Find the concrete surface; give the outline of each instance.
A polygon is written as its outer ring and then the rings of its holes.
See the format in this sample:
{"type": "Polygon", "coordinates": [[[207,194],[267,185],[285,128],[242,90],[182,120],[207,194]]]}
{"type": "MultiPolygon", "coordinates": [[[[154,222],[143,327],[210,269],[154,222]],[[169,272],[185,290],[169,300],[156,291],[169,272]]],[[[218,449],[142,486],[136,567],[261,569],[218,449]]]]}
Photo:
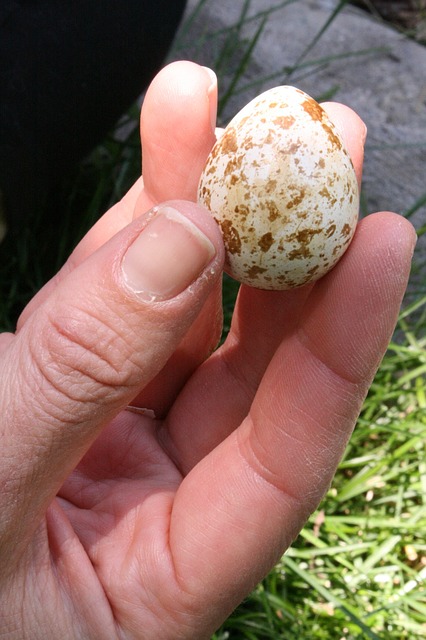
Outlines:
{"type": "MultiPolygon", "coordinates": [[[[353,107],[366,122],[368,129],[363,187],[365,211],[388,210],[403,212],[412,207],[417,200],[426,194],[426,49],[358,9],[347,5],[304,57],[300,58],[330,17],[337,0],[291,0],[285,3],[274,0],[251,0],[248,16],[276,7],[281,7],[270,14],[247,67],[237,86],[237,92],[227,106],[223,115],[225,122],[248,100],[265,89],[278,84],[293,84],[317,98],[333,93],[333,99],[353,107]],[[290,73],[288,69],[296,65],[297,69],[290,73]],[[257,85],[244,90],[251,82],[257,85]]],[[[173,54],[173,58],[188,58],[215,68],[225,37],[223,31],[238,22],[245,2],[241,0],[206,0],[189,29],[178,40],[180,46],[173,54]]],[[[237,50],[227,62],[221,91],[223,95],[250,39],[259,27],[262,17],[253,18],[235,38],[237,50]]],[[[417,227],[426,223],[426,204],[411,218],[417,227]]],[[[200,0],[189,0],[187,16],[191,15],[200,0]]],[[[426,255],[426,237],[420,241],[420,257],[426,255]]]]}

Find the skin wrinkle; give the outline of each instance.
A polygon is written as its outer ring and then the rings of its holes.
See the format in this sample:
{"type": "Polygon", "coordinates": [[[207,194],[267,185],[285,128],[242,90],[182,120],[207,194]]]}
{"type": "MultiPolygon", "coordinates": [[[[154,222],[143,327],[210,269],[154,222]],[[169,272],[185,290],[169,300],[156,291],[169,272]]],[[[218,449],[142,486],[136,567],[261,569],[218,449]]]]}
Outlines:
{"type": "MultiPolygon", "coordinates": [[[[46,525],[51,534],[53,530],[51,526],[53,519],[57,525],[59,516],[61,523],[61,540],[56,539],[51,548],[50,556],[55,572],[55,576],[59,592],[62,597],[65,606],[69,613],[68,617],[71,633],[75,632],[76,621],[80,618],[78,610],[69,593],[76,589],[69,577],[76,578],[75,566],[70,566],[70,556],[78,561],[82,550],[82,545],[70,523],[66,514],[60,505],[62,501],[58,498],[49,509],[46,525]],[[68,563],[61,567],[61,557],[68,557],[68,563]]],[[[102,605],[109,605],[107,596],[102,586],[97,583],[96,606],[93,606],[93,600],[94,590],[90,592],[91,604],[86,603],[86,608],[94,610],[102,605]]],[[[81,631],[78,637],[82,640],[90,639],[97,640],[96,630],[90,619],[84,623],[94,630],[89,636],[86,631],[81,631]]],[[[113,617],[111,608],[108,616],[109,622],[108,628],[118,632],[116,623],[113,617]]],[[[93,564],[90,568],[90,583],[94,582],[96,578],[93,564]]],[[[108,635],[105,640],[115,637],[108,630],[108,635]]],[[[106,617],[103,617],[103,626],[104,630],[106,625],[106,617]]],[[[86,584],[87,580],[87,573],[84,573],[86,584]]],[[[79,577],[79,581],[83,581],[83,577],[79,577]]],[[[55,538],[58,530],[56,526],[55,538]]]]}
{"type": "MultiPolygon", "coordinates": [[[[131,345],[131,336],[121,333],[112,327],[116,318],[109,321],[101,320],[100,315],[91,313],[90,310],[79,309],[77,315],[71,319],[64,315],[58,322],[57,317],[62,315],[56,311],[49,317],[48,321],[53,330],[52,335],[54,339],[49,338],[47,346],[48,354],[52,356],[50,360],[57,366],[63,366],[67,377],[76,367],[66,363],[68,359],[73,363],[77,362],[78,369],[77,373],[89,379],[93,379],[96,387],[104,385],[108,387],[133,385],[131,379],[127,380],[127,375],[123,366],[132,352],[131,345]],[[81,351],[81,357],[74,357],[74,350],[81,351]],[[86,335],[85,327],[92,327],[91,333],[86,335]],[[99,336],[108,336],[100,342],[99,336]],[[70,358],[64,358],[64,354],[70,353],[70,358]],[[87,365],[82,362],[87,359],[87,365]],[[102,378],[98,373],[102,372],[102,378]]],[[[131,326],[126,326],[127,334],[131,333],[131,326]]]]}
{"type": "MultiPolygon", "coordinates": [[[[23,572],[19,588],[24,595],[20,603],[20,608],[15,615],[17,619],[17,626],[16,630],[19,634],[19,638],[34,640],[34,620],[39,620],[39,624],[41,629],[45,626],[48,634],[49,626],[55,621],[45,619],[45,608],[38,599],[32,600],[32,594],[37,594],[37,589],[33,588],[39,585],[41,580],[42,594],[51,593],[52,601],[56,596],[50,587],[53,581],[49,577],[49,573],[42,571],[45,567],[50,566],[49,558],[46,554],[47,547],[43,538],[39,538],[43,548],[40,548],[33,544],[28,548],[26,553],[20,558],[20,564],[27,567],[27,571],[23,572]],[[38,567],[34,564],[34,559],[38,559],[42,562],[38,567]]],[[[10,583],[10,593],[16,586],[16,576],[18,572],[11,574],[10,583]]],[[[37,639],[48,636],[36,635],[37,639]]],[[[13,602],[7,608],[13,608],[13,602]]],[[[2,565],[2,578],[4,577],[2,565]]],[[[13,629],[9,629],[12,634],[13,629]]]]}
{"type": "Polygon", "coordinates": [[[243,344],[234,333],[230,338],[231,344],[227,344],[227,350],[220,350],[220,359],[224,366],[230,374],[232,380],[236,382],[246,398],[251,398],[257,389],[257,375],[254,380],[252,375],[249,375],[251,372],[249,367],[247,367],[248,371],[238,367],[238,363],[231,357],[233,347],[234,347],[240,350],[242,355],[247,349],[242,350],[243,344]]]}
{"type": "Polygon", "coordinates": [[[339,448],[342,449],[342,444],[346,445],[348,438],[348,424],[354,421],[365,396],[368,386],[365,381],[359,384],[350,383],[344,378],[337,376],[319,360],[315,358],[314,365],[320,365],[320,371],[316,366],[311,377],[321,378],[321,387],[324,393],[318,399],[308,391],[306,397],[293,404],[297,408],[298,422],[309,425],[308,431],[315,434],[315,449],[321,446],[331,451],[335,448],[336,440],[343,440],[339,448]],[[327,418],[326,422],[314,418],[312,414],[317,402],[322,402],[322,409],[327,418]],[[301,408],[308,403],[310,409],[309,413],[301,408]]]}
{"type": "MultiPolygon", "coordinates": [[[[320,361],[314,357],[310,376],[318,381],[318,377],[322,377],[321,390],[326,385],[334,391],[324,395],[330,402],[325,401],[323,411],[328,417],[326,424],[314,418],[311,411],[304,410],[303,406],[308,402],[308,406],[317,407],[317,401],[311,397],[309,389],[309,378],[305,386],[299,386],[299,391],[293,400],[292,407],[281,407],[281,416],[278,412],[275,419],[271,417],[269,404],[257,406],[255,416],[252,412],[252,419],[255,425],[259,425],[259,429],[254,428],[254,435],[260,434],[256,440],[263,453],[269,450],[279,450],[281,443],[286,443],[287,447],[299,451],[297,461],[285,456],[286,462],[296,467],[294,475],[287,470],[286,476],[300,477],[301,482],[299,499],[309,494],[312,505],[322,497],[323,491],[318,497],[317,485],[313,484],[312,492],[305,485],[305,476],[299,472],[302,467],[316,469],[315,474],[319,477],[323,476],[327,460],[336,455],[336,450],[343,450],[349,437],[347,426],[356,416],[357,408],[352,409],[350,401],[354,393],[358,395],[361,404],[362,398],[357,385],[353,385],[331,371],[320,361]],[[262,444],[263,433],[275,433],[267,443],[262,444]],[[335,407],[342,405],[342,410],[336,413],[335,407]],[[296,443],[301,446],[295,447],[290,443],[296,443]],[[314,444],[311,435],[315,433],[314,444]],[[340,441],[336,447],[336,439],[340,441]],[[344,410],[345,405],[348,410],[344,410]]],[[[281,375],[281,368],[285,371],[288,364],[284,358],[281,366],[276,372],[275,377],[279,384],[285,384],[285,374],[281,375]]],[[[281,471],[280,466],[278,470],[268,469],[274,479],[281,471]]],[[[294,370],[295,378],[291,383],[297,386],[298,373],[294,370]]],[[[296,351],[294,357],[298,363],[301,359],[296,351]]],[[[291,495],[296,496],[295,489],[291,489],[291,495]]],[[[273,383],[269,381],[270,388],[274,390],[273,383]]],[[[281,396],[280,392],[274,391],[275,395],[281,396]]],[[[252,451],[257,452],[254,446],[252,451]]],[[[288,491],[287,485],[283,488],[288,491]]],[[[289,366],[293,366],[290,361],[289,366]]]]}
{"type": "MultiPolygon", "coordinates": [[[[169,638],[163,633],[169,624],[173,629],[178,625],[183,625],[189,629],[191,635],[182,637],[192,638],[191,620],[197,613],[201,615],[198,605],[194,605],[195,596],[186,589],[186,585],[179,579],[173,559],[171,546],[167,547],[165,538],[164,550],[169,559],[168,566],[168,581],[169,587],[174,587],[180,596],[172,599],[165,592],[164,603],[161,594],[149,589],[149,581],[144,583],[143,573],[138,569],[136,580],[140,586],[140,592],[145,594],[145,600],[136,606],[143,607],[145,611],[149,613],[155,628],[157,619],[161,621],[157,637],[169,638]],[[179,607],[175,606],[179,603],[179,598],[183,599],[179,607]],[[188,624],[185,620],[190,619],[188,624]]],[[[145,553],[146,549],[140,550],[129,561],[129,565],[126,570],[126,576],[136,572],[131,568],[141,552],[145,553]]],[[[125,619],[122,602],[120,607],[115,607],[115,616],[118,621],[125,619]]],[[[122,632],[126,638],[125,630],[137,633],[139,628],[133,629],[122,622],[122,632]]],[[[143,557],[139,563],[141,568],[144,564],[143,557]]],[[[128,606],[132,608],[132,603],[129,599],[128,606]]],[[[170,640],[178,636],[172,635],[170,640]]],[[[137,547],[136,539],[133,546],[137,547]]],[[[166,536],[169,532],[164,532],[166,536]]]]}
{"type": "MultiPolygon", "coordinates": [[[[305,493],[302,497],[296,493],[290,491],[288,486],[283,486],[281,482],[276,481],[277,476],[264,464],[256,453],[255,448],[248,444],[240,436],[240,431],[237,432],[237,442],[238,452],[250,474],[250,484],[255,486],[257,495],[260,483],[263,492],[266,486],[266,493],[268,493],[268,500],[271,500],[271,488],[274,495],[274,501],[279,511],[284,514],[292,513],[296,514],[295,521],[301,521],[305,522],[312,511],[316,508],[318,500],[318,495],[309,495],[305,493]],[[249,458],[248,452],[251,454],[249,458]]],[[[285,535],[285,541],[281,540],[276,549],[272,550],[270,564],[274,564],[282,553],[282,549],[288,547],[298,535],[299,527],[292,528],[288,523],[285,535]]]]}
{"type": "MultiPolygon", "coordinates": [[[[14,464],[12,469],[6,463],[7,484],[15,485],[15,490],[19,494],[26,495],[24,488],[28,482],[32,485],[37,485],[37,477],[34,466],[29,469],[30,475],[22,475],[22,471],[27,467],[17,462],[17,460],[25,460],[29,455],[32,460],[43,457],[47,454],[46,439],[41,441],[27,428],[27,424],[20,425],[14,417],[16,414],[14,408],[15,404],[27,407],[25,415],[32,415],[37,418],[38,422],[43,423],[45,429],[50,435],[51,419],[51,413],[47,413],[42,401],[45,391],[38,387],[29,405],[27,400],[32,397],[27,393],[29,388],[33,388],[37,376],[34,372],[36,360],[31,358],[31,367],[22,367],[22,383],[18,389],[24,392],[12,398],[10,404],[5,405],[10,416],[7,421],[8,429],[2,436],[4,450],[9,451],[10,447],[11,433],[15,438],[18,431],[21,451],[19,455],[14,450],[9,461],[14,464]]],[[[3,453],[1,461],[6,462],[6,458],[3,453]]],[[[6,503],[12,506],[11,500],[6,503]]],[[[52,451],[53,445],[48,449],[52,451]]]]}
{"type": "MultiPolygon", "coordinates": [[[[401,251],[406,244],[402,221],[397,221],[395,227],[395,231],[392,237],[392,246],[388,241],[386,248],[382,247],[381,252],[380,261],[374,261],[369,263],[371,268],[369,272],[369,276],[374,284],[374,288],[380,291],[381,295],[385,296],[387,302],[392,299],[390,295],[393,289],[400,289],[405,285],[406,279],[406,274],[405,269],[401,268],[401,251]],[[390,287],[384,287],[381,276],[384,272],[386,275],[386,280],[390,287]],[[394,245],[398,245],[399,251],[394,245]],[[381,284],[377,288],[377,283],[381,284]]],[[[357,231],[357,235],[362,236],[366,234],[364,227],[361,223],[357,231]]],[[[365,272],[364,261],[360,255],[358,262],[359,268],[365,272]]],[[[412,250],[413,252],[417,238],[414,236],[412,250]]]]}
{"type": "MultiPolygon", "coordinates": [[[[215,542],[220,536],[221,529],[218,521],[230,511],[223,508],[223,503],[234,505],[237,493],[245,504],[251,496],[257,500],[259,496],[259,479],[264,490],[269,488],[268,484],[253,472],[245,456],[239,456],[245,470],[241,471],[241,464],[236,460],[236,466],[239,470],[236,484],[230,486],[233,490],[229,492],[227,487],[221,492],[220,497],[212,506],[213,513],[209,510],[209,515],[206,527],[199,531],[194,528],[195,548],[200,548],[200,533],[207,542],[210,536],[215,542]]],[[[223,562],[226,566],[226,557],[227,549],[226,542],[227,538],[242,540],[242,538],[256,538],[255,532],[251,533],[252,527],[249,525],[245,527],[239,527],[240,536],[235,536],[233,530],[234,522],[230,522],[231,528],[227,527],[223,534],[223,562]]],[[[259,578],[250,566],[240,563],[238,567],[238,573],[233,580],[233,588],[240,592],[239,577],[243,572],[247,573],[247,580],[254,587],[259,578]]],[[[277,551],[279,544],[271,550],[262,553],[262,561],[267,565],[276,560],[278,555],[277,551]]],[[[256,514],[256,510],[244,510],[242,517],[247,520],[247,515],[256,514]]],[[[209,544],[203,544],[207,552],[211,557],[211,552],[215,553],[215,545],[209,550],[209,544]]],[[[200,588],[200,580],[198,575],[195,579],[195,588],[200,588]]],[[[233,607],[228,601],[229,614],[233,607]]],[[[206,589],[201,585],[202,591],[206,589]]],[[[185,558],[190,554],[185,553],[185,558]]],[[[226,580],[230,580],[228,574],[226,580]]],[[[187,540],[184,545],[187,546],[187,540]]]]}
{"type": "MultiPolygon", "coordinates": [[[[359,398],[360,403],[363,398],[363,391],[364,381],[359,382],[342,376],[319,357],[310,347],[307,342],[308,336],[301,325],[292,338],[294,345],[288,344],[288,351],[281,359],[278,371],[275,375],[276,385],[285,386],[299,376],[298,362],[304,362],[306,357],[311,360],[309,376],[305,375],[305,383],[298,388],[299,405],[304,403],[311,408],[315,407],[315,401],[312,397],[312,391],[310,385],[310,379],[321,379],[321,391],[325,388],[329,389],[330,393],[325,395],[325,401],[321,392],[322,402],[327,404],[327,398],[333,399],[333,405],[338,403],[334,401],[338,396],[340,402],[347,398],[351,405],[354,396],[359,398]],[[288,373],[289,366],[292,373],[288,373]],[[298,354],[301,349],[302,354],[298,354]]],[[[312,418],[306,411],[303,416],[312,418]]],[[[283,396],[279,389],[276,393],[283,396]]],[[[296,397],[292,404],[295,406],[296,397]]],[[[286,416],[292,415],[286,412],[286,416]]]]}
{"type": "MultiPolygon", "coordinates": [[[[89,413],[93,405],[98,406],[106,397],[111,398],[111,394],[117,390],[113,385],[108,387],[97,385],[102,395],[92,393],[86,388],[76,385],[71,385],[64,371],[58,380],[56,367],[45,367],[37,356],[32,358],[32,364],[31,389],[36,383],[38,392],[33,395],[37,402],[36,404],[33,399],[30,408],[31,412],[39,415],[39,422],[43,423],[45,432],[47,435],[47,424],[54,426],[59,418],[64,425],[69,427],[78,426],[79,421],[77,417],[74,403],[79,402],[85,403],[81,408],[83,414],[89,413]],[[73,394],[72,389],[78,389],[78,394],[73,394]],[[80,393],[84,388],[84,398],[80,393]]],[[[79,375],[86,374],[86,370],[75,367],[73,372],[79,375]]]]}
{"type": "Polygon", "coordinates": [[[296,337],[301,348],[308,353],[309,356],[316,362],[320,369],[325,369],[332,379],[336,379],[337,381],[345,383],[351,388],[352,388],[355,392],[362,382],[362,376],[351,376],[348,374],[344,374],[335,369],[328,363],[317,353],[315,351],[312,342],[308,333],[302,324],[297,330],[296,337]]]}
{"type": "MultiPolygon", "coordinates": [[[[332,430],[327,438],[327,432],[331,424],[324,425],[313,419],[311,415],[306,413],[307,420],[305,424],[309,424],[309,433],[315,433],[315,447],[311,446],[304,429],[303,437],[299,437],[295,434],[300,431],[300,426],[303,422],[303,411],[297,409],[297,417],[287,415],[285,424],[278,424],[274,425],[280,437],[281,442],[286,444],[286,448],[299,451],[296,459],[286,457],[286,462],[295,468],[296,475],[290,472],[290,466],[286,470],[284,483],[288,482],[289,475],[294,481],[301,468],[310,468],[319,478],[323,478],[324,461],[335,451],[337,431],[332,430]]],[[[323,494],[318,495],[318,487],[322,485],[313,483],[311,489],[305,485],[304,476],[300,476],[299,488],[290,490],[288,484],[282,485],[283,480],[278,480],[283,471],[280,467],[276,472],[259,461],[263,458],[268,450],[261,443],[261,438],[256,438],[257,446],[252,446],[253,454],[259,462],[259,468],[266,472],[268,477],[264,476],[265,480],[294,500],[300,502],[307,498],[314,511],[323,494]],[[260,446],[263,456],[255,452],[260,446]]],[[[339,421],[339,431],[343,431],[341,422],[339,421]]],[[[263,429],[262,421],[258,421],[261,426],[258,428],[263,429]]],[[[254,434],[258,431],[254,428],[254,434]]]]}
{"type": "MultiPolygon", "coordinates": [[[[159,153],[168,159],[165,162],[165,167],[171,167],[168,169],[163,169],[167,181],[171,182],[174,181],[178,181],[180,185],[182,180],[184,181],[184,185],[186,188],[189,178],[183,167],[181,173],[177,173],[179,164],[176,168],[174,161],[173,163],[171,160],[179,156],[180,148],[178,144],[175,149],[170,149],[168,144],[166,145],[160,145],[156,140],[155,142],[151,141],[152,151],[153,154],[159,153]]],[[[148,196],[155,202],[156,198],[155,190],[152,192],[148,183],[145,190],[148,196]]]]}
{"type": "MultiPolygon", "coordinates": [[[[143,372],[140,354],[133,351],[130,345],[136,334],[128,324],[129,314],[126,315],[126,331],[119,333],[116,327],[122,324],[122,320],[101,321],[98,316],[78,309],[78,317],[71,320],[67,317],[64,325],[57,321],[54,315],[50,318],[50,326],[53,330],[50,335],[45,332],[46,348],[40,351],[40,346],[37,342],[33,351],[33,363],[37,363],[43,379],[55,387],[55,391],[48,399],[47,404],[61,405],[59,401],[55,401],[55,396],[61,397],[65,395],[72,403],[77,402],[87,404],[87,411],[90,404],[100,404],[107,398],[110,405],[114,405],[113,398],[122,396],[123,389],[131,389],[137,385],[143,372]],[[95,319],[96,329],[91,331],[91,335],[84,339],[85,326],[94,326],[90,319],[95,319]],[[57,383],[58,370],[62,380],[66,381],[66,386],[57,383]],[[40,360],[39,352],[49,354],[49,358],[40,360]],[[100,343],[98,338],[99,334],[109,336],[100,343]],[[76,351],[80,351],[82,356],[75,356],[76,351]],[[74,386],[70,380],[70,375],[75,381],[74,386]],[[83,389],[85,397],[80,397],[83,389]],[[73,393],[73,389],[78,393],[73,393]]],[[[70,413],[70,422],[75,422],[75,408],[70,413]]],[[[155,332],[162,334],[162,327],[160,322],[155,332]]],[[[36,336],[38,332],[34,329],[30,334],[36,336]]],[[[135,323],[138,314],[135,309],[135,323]]]]}
{"type": "MultiPolygon", "coordinates": [[[[265,411],[263,406],[257,406],[255,416],[250,412],[250,419],[252,425],[248,439],[249,447],[252,457],[250,462],[246,453],[245,457],[247,462],[258,476],[277,490],[297,504],[301,501],[301,494],[290,491],[287,484],[283,485],[280,476],[282,469],[280,468],[276,471],[266,465],[262,460],[268,460],[267,452],[271,442],[268,442],[268,448],[262,443],[262,431],[271,431],[271,424],[273,429],[277,434],[278,443],[287,443],[292,442],[301,445],[299,448],[299,454],[300,458],[307,459],[304,444],[306,439],[297,436],[292,430],[291,425],[298,425],[300,420],[297,421],[287,413],[284,421],[281,415],[277,415],[277,420],[272,419],[265,411]]],[[[242,453],[243,449],[241,444],[239,448],[242,453]]],[[[287,482],[286,476],[283,483],[287,482]]],[[[313,418],[309,416],[311,423],[313,418]]],[[[299,461],[296,462],[297,466],[299,466],[299,461]]],[[[267,410],[271,409],[268,405],[267,410]]]]}

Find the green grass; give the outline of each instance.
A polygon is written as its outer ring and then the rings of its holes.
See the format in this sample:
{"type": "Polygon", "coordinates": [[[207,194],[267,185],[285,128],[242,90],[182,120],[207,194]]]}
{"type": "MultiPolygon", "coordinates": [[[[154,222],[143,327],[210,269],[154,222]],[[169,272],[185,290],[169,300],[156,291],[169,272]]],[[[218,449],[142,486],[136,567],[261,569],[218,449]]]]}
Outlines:
{"type": "MultiPolygon", "coordinates": [[[[333,640],[362,638],[398,640],[426,637],[426,316],[425,265],[416,254],[409,297],[401,313],[396,333],[368,395],[354,433],[330,490],[291,548],[274,569],[214,635],[213,640],[237,639],[333,640]]],[[[73,179],[64,183],[57,195],[64,227],[60,234],[38,213],[17,240],[7,239],[0,249],[0,328],[11,330],[23,305],[58,268],[83,233],[102,212],[118,199],[140,172],[140,153],[137,128],[120,141],[112,133],[81,167],[73,179]]],[[[235,24],[219,31],[204,30],[194,44],[194,60],[205,46],[216,45],[214,67],[220,77],[222,114],[232,96],[248,89],[243,73],[250,64],[253,52],[275,10],[295,1],[277,2],[272,9],[249,18],[250,0],[241,3],[241,13],[235,24]]],[[[311,47],[331,24],[318,25],[318,34],[306,46],[296,64],[278,69],[273,77],[280,81],[297,78],[297,74],[310,73],[336,57],[331,50],[328,60],[310,58],[311,47]]],[[[236,284],[226,277],[224,286],[225,334],[228,329],[236,292],[236,284]]],[[[426,194],[420,194],[407,204],[405,215],[410,218],[426,204],[426,194]]],[[[191,17],[174,51],[175,58],[191,33],[191,17]]],[[[374,64],[374,52],[352,50],[345,56],[362,55],[374,64]]],[[[136,123],[138,116],[136,108],[127,115],[127,121],[136,123]]],[[[426,233],[425,224],[417,229],[419,236],[426,233]]],[[[346,2],[341,2],[333,15],[333,20],[346,2]]],[[[200,11],[207,0],[199,2],[200,11]]],[[[255,82],[248,87],[256,91],[255,82]]],[[[330,87],[329,98],[336,88],[330,87]]]]}

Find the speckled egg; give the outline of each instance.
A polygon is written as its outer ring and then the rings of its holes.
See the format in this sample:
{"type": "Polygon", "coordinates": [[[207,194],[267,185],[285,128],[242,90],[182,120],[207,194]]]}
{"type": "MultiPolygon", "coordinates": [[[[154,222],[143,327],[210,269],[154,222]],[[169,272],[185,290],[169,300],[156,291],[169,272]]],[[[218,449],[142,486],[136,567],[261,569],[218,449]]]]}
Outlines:
{"type": "Polygon", "coordinates": [[[226,252],[226,272],[241,282],[257,288],[276,290],[293,288],[320,278],[333,267],[346,250],[353,236],[358,218],[359,198],[357,181],[353,165],[339,133],[320,105],[301,90],[288,86],[280,86],[267,91],[246,105],[231,121],[211,151],[201,177],[198,192],[198,201],[209,209],[222,231],[226,252]]]}

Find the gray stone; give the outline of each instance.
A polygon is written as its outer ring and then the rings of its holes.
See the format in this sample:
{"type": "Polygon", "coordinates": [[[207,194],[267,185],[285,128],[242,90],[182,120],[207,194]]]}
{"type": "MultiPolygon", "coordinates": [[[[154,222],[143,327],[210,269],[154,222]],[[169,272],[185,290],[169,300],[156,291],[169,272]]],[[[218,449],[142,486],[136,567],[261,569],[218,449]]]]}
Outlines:
{"type": "MultiPolygon", "coordinates": [[[[173,58],[187,58],[217,68],[228,29],[239,22],[244,5],[250,5],[243,29],[233,33],[234,50],[226,54],[226,63],[220,70],[222,98],[262,20],[261,12],[271,10],[247,66],[222,114],[224,123],[244,104],[261,91],[278,84],[294,84],[316,98],[326,97],[347,104],[356,110],[368,126],[363,186],[363,211],[392,210],[402,213],[410,209],[426,192],[426,48],[406,38],[400,33],[358,9],[347,5],[317,39],[320,30],[325,26],[338,2],[334,0],[295,0],[284,3],[277,0],[254,0],[250,2],[222,0],[206,0],[186,33],[181,34],[173,58]]],[[[421,206],[411,219],[418,228],[426,223],[426,206],[421,206]]],[[[187,15],[191,17],[200,0],[190,0],[187,15]]],[[[424,256],[426,243],[424,236],[419,244],[424,256]]]]}

